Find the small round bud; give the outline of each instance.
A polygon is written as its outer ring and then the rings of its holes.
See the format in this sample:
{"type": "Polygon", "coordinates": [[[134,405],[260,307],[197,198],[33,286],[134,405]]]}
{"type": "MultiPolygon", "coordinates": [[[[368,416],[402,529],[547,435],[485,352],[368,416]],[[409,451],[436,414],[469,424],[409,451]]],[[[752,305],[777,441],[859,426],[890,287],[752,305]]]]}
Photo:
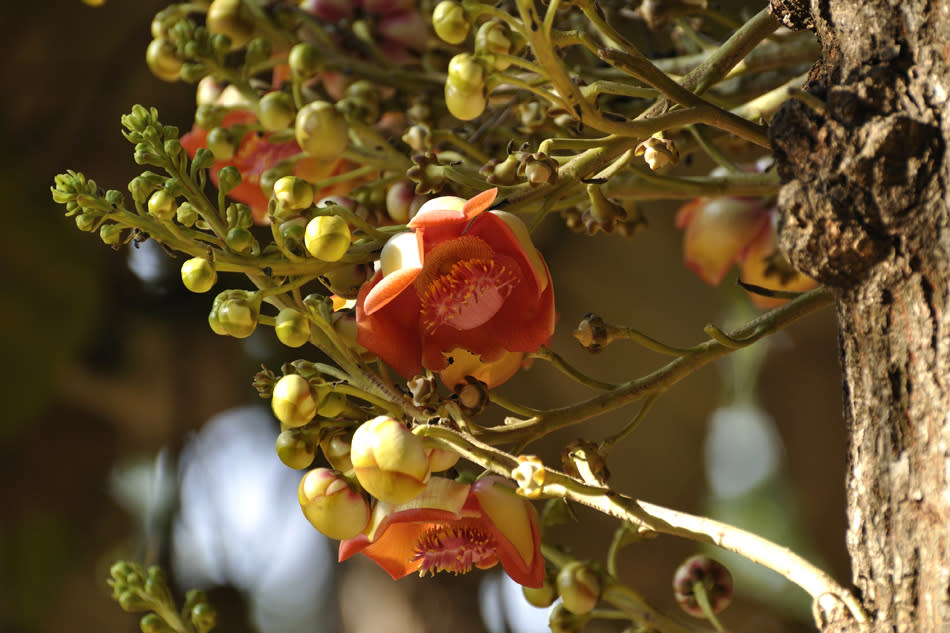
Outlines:
{"type": "Polygon", "coordinates": [[[141,633],[173,633],[174,630],[169,626],[165,620],[155,613],[150,613],[143,616],[139,621],[141,633]]]}
{"type": "Polygon", "coordinates": [[[349,249],[352,238],[352,234],[346,222],[338,216],[330,215],[314,217],[307,225],[305,235],[305,244],[308,251],[312,256],[326,262],[335,262],[341,259],[349,249]]]}
{"type": "Polygon", "coordinates": [[[252,18],[241,0],[213,0],[207,11],[206,26],[211,33],[227,35],[230,39],[231,48],[239,48],[248,43],[255,33],[255,26],[252,18]]]}
{"type": "Polygon", "coordinates": [[[306,468],[310,466],[315,458],[315,447],[302,438],[299,433],[292,430],[287,430],[280,433],[276,441],[276,451],[281,462],[290,468],[298,470],[306,468]]]}
{"type": "Polygon", "coordinates": [[[317,409],[317,403],[310,385],[306,379],[297,374],[290,374],[281,378],[274,386],[271,404],[274,414],[281,423],[289,427],[300,427],[306,425],[315,417],[317,409]]]}
{"type": "Polygon", "coordinates": [[[275,325],[275,332],[279,340],[286,346],[295,348],[301,346],[309,341],[311,332],[310,327],[310,323],[306,316],[300,312],[292,308],[285,308],[279,312],[276,318],[275,325]]]}
{"type": "Polygon", "coordinates": [[[438,3],[433,11],[432,20],[433,27],[437,37],[450,44],[460,44],[467,38],[471,26],[466,18],[465,12],[461,4],[454,0],[444,0],[438,3]]]}
{"type": "Polygon", "coordinates": [[[258,119],[263,129],[270,131],[281,131],[291,126],[295,122],[296,112],[292,97],[287,93],[279,91],[273,91],[262,96],[258,105],[258,119]]]}
{"type": "Polygon", "coordinates": [[[696,555],[687,559],[677,567],[673,580],[674,595],[677,602],[686,613],[698,618],[707,618],[709,614],[702,607],[703,601],[707,602],[712,615],[721,611],[731,603],[734,586],[732,575],[726,567],[717,561],[704,555],[696,555]]]}
{"type": "Polygon", "coordinates": [[[193,226],[200,217],[194,206],[188,202],[184,202],[177,208],[176,217],[177,221],[184,226],[189,227],[193,226]]]}
{"type": "Polygon", "coordinates": [[[339,430],[321,440],[320,447],[328,463],[335,469],[342,472],[347,472],[353,468],[352,462],[350,458],[351,444],[352,434],[339,430]]]}
{"type": "Polygon", "coordinates": [[[108,245],[116,245],[120,243],[122,239],[122,227],[117,224],[103,224],[100,228],[100,237],[103,242],[108,245]]]}
{"type": "Polygon", "coordinates": [[[213,154],[215,159],[221,161],[226,161],[232,159],[236,150],[235,140],[230,130],[222,127],[216,127],[209,131],[206,140],[207,147],[213,154]]]}
{"type": "Polygon", "coordinates": [[[218,187],[221,192],[226,195],[242,183],[242,177],[238,169],[232,165],[228,165],[219,170],[218,175],[218,187]]]}
{"type": "Polygon", "coordinates": [[[423,491],[430,477],[429,462],[421,439],[414,435],[398,420],[385,416],[379,416],[368,421],[358,427],[353,436],[350,455],[356,476],[360,483],[371,495],[384,502],[396,505],[411,501],[423,491]]]}
{"type": "Polygon", "coordinates": [[[251,232],[246,228],[239,226],[235,226],[229,230],[225,237],[225,241],[229,249],[238,254],[246,254],[252,250],[256,242],[256,240],[251,232]]]}
{"type": "Polygon", "coordinates": [[[455,82],[448,80],[445,86],[445,100],[447,108],[452,115],[461,120],[473,120],[482,114],[487,106],[487,99],[483,90],[466,90],[462,88],[455,82]]]}
{"type": "Polygon", "coordinates": [[[549,614],[549,626],[551,633],[579,633],[583,630],[591,616],[573,614],[562,604],[556,604],[551,610],[549,614]]]}
{"type": "Polygon", "coordinates": [[[350,265],[342,265],[329,271],[321,277],[322,281],[332,293],[343,299],[356,299],[360,288],[373,274],[371,266],[364,264],[354,264],[350,265]]]}
{"type": "Polygon", "coordinates": [[[89,213],[82,213],[75,216],[75,222],[78,229],[85,232],[90,232],[96,229],[98,222],[98,217],[89,213]]]}
{"type": "Polygon", "coordinates": [[[485,87],[485,69],[480,59],[469,53],[461,53],[454,56],[450,61],[448,67],[448,81],[453,83],[458,90],[466,92],[483,92],[485,87]]]}
{"type": "Polygon", "coordinates": [[[217,280],[217,274],[215,268],[209,260],[201,257],[195,257],[184,262],[181,268],[181,276],[183,284],[189,291],[196,293],[204,293],[211,289],[215,284],[217,280]]]}
{"type": "Polygon", "coordinates": [[[558,592],[566,609],[575,614],[585,614],[593,610],[599,600],[601,591],[601,583],[599,574],[587,563],[574,561],[561,568],[556,581],[558,592]]]}
{"type": "Polygon", "coordinates": [[[218,333],[222,333],[238,338],[246,338],[255,331],[258,321],[261,298],[258,294],[241,291],[225,291],[216,297],[212,314],[209,318],[209,322],[214,330],[218,333]]]}
{"type": "Polygon", "coordinates": [[[318,468],[307,472],[301,480],[298,490],[298,499],[305,516],[317,530],[328,537],[341,540],[351,538],[363,531],[369,521],[370,515],[369,505],[361,494],[350,485],[338,472],[324,468],[318,468]]]}
{"type": "Polygon", "coordinates": [[[165,81],[173,82],[179,80],[179,75],[184,61],[179,56],[175,45],[167,39],[159,38],[151,41],[146,51],[146,62],[149,69],[156,77],[165,81]]]}
{"type": "Polygon", "coordinates": [[[545,608],[553,604],[558,596],[556,589],[550,578],[546,576],[541,587],[535,588],[522,586],[522,592],[527,602],[533,606],[539,608],[545,608]]]}
{"type": "Polygon", "coordinates": [[[313,204],[314,194],[314,190],[312,185],[303,179],[292,176],[286,176],[279,179],[274,183],[273,190],[273,195],[279,205],[285,209],[298,211],[309,208],[313,204]]]}
{"type": "Polygon", "coordinates": [[[324,101],[314,101],[305,106],[298,111],[295,122],[296,139],[302,150],[313,157],[326,159],[339,157],[348,144],[349,139],[347,123],[343,116],[331,103],[324,101]]]}
{"type": "MultiPolygon", "coordinates": [[[[511,52],[512,44],[507,27],[500,20],[491,20],[481,25],[476,33],[475,44],[475,54],[485,56],[490,60],[494,60],[494,55],[506,55],[511,52]]],[[[506,70],[511,64],[506,61],[493,61],[494,69],[501,71],[506,70]]]]}
{"type": "Polygon", "coordinates": [[[206,633],[215,627],[217,623],[217,613],[214,607],[210,603],[204,602],[200,602],[193,607],[191,611],[191,621],[198,633],[206,633]]]}
{"type": "Polygon", "coordinates": [[[311,44],[307,43],[298,43],[290,51],[288,58],[288,63],[292,72],[298,77],[307,78],[314,76],[323,69],[323,60],[317,48],[311,44]]]}
{"type": "Polygon", "coordinates": [[[175,198],[163,189],[159,189],[150,196],[147,205],[149,215],[161,220],[170,220],[175,216],[177,209],[175,198]]]}

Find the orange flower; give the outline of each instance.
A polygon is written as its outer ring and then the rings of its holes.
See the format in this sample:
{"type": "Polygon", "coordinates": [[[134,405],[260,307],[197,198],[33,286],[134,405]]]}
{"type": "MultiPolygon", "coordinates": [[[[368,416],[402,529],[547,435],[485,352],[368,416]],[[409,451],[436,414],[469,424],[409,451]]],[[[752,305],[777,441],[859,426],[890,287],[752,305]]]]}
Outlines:
{"type": "Polygon", "coordinates": [[[498,476],[486,476],[470,486],[440,477],[432,477],[423,493],[408,503],[397,506],[377,502],[368,526],[361,535],[340,542],[339,560],[343,561],[360,552],[374,561],[395,579],[417,572],[421,575],[445,571],[456,574],[469,572],[473,567],[488,569],[499,563],[510,577],[524,586],[541,587],[544,577],[544,560],[540,551],[540,526],[538,514],[531,504],[514,494],[513,485],[498,476]]]}
{"type": "MultiPolygon", "coordinates": [[[[209,173],[213,184],[218,185],[218,171],[226,166],[235,166],[242,176],[242,183],[228,194],[234,200],[247,204],[252,210],[255,221],[259,224],[265,223],[268,209],[268,198],[261,189],[261,178],[264,172],[276,166],[279,162],[301,154],[301,149],[295,140],[278,143],[270,142],[271,133],[260,133],[249,130],[241,138],[232,157],[227,160],[215,160],[209,173]]],[[[296,160],[293,174],[310,182],[341,173],[346,167],[346,162],[342,160],[323,161],[307,157],[296,160]]],[[[192,159],[199,147],[207,147],[208,131],[194,125],[192,130],[181,137],[181,143],[192,159]]],[[[234,109],[224,118],[221,127],[226,128],[243,125],[254,125],[257,121],[256,115],[248,110],[234,109]]],[[[338,187],[317,191],[319,197],[334,195],[345,195],[353,185],[342,188],[338,187]]]]}
{"type": "Polygon", "coordinates": [[[359,343],[388,363],[403,377],[410,378],[426,369],[443,372],[443,382],[452,384],[465,376],[448,368],[457,359],[466,365],[466,374],[475,375],[491,387],[506,381],[520,367],[524,353],[535,351],[553,335],[555,320],[552,285],[548,269],[531,242],[526,226],[515,215],[499,211],[487,211],[498,192],[494,188],[467,201],[457,197],[442,197],[426,202],[408,225],[414,231],[393,236],[381,252],[381,269],[358,293],[356,309],[359,343]]]}

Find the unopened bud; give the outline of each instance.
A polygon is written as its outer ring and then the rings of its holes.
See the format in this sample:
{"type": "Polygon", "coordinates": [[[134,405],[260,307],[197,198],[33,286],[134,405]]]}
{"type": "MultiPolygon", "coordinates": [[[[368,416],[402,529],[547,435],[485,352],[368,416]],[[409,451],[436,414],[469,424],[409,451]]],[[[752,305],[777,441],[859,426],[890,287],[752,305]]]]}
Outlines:
{"type": "Polygon", "coordinates": [[[328,262],[335,262],[341,259],[349,249],[352,238],[352,234],[345,220],[335,215],[327,215],[313,218],[307,225],[305,235],[305,244],[308,251],[315,258],[328,262]]]}
{"type": "Polygon", "coordinates": [[[278,456],[282,463],[290,468],[298,470],[306,468],[310,466],[315,458],[315,447],[303,438],[298,431],[291,429],[287,429],[279,434],[276,441],[275,448],[278,456]]]}
{"type": "Polygon", "coordinates": [[[312,389],[308,381],[298,374],[288,374],[280,379],[274,386],[271,401],[272,410],[279,421],[289,427],[300,427],[306,425],[315,417],[317,410],[317,402],[312,389]]]}
{"type": "Polygon", "coordinates": [[[196,293],[204,293],[211,289],[217,281],[217,274],[215,269],[211,262],[205,258],[199,257],[188,259],[184,262],[181,268],[181,276],[183,284],[189,291],[196,293]]]}
{"type": "Polygon", "coordinates": [[[298,499],[305,516],[316,529],[328,537],[341,540],[351,538],[363,531],[370,519],[370,508],[363,496],[356,490],[336,471],[324,468],[317,468],[306,473],[299,484],[298,499]]]}
{"type": "Polygon", "coordinates": [[[582,615],[591,612],[600,599],[601,587],[600,574],[589,565],[591,564],[574,561],[564,566],[557,575],[557,588],[564,607],[574,614],[582,615]]]}
{"type": "Polygon", "coordinates": [[[296,139],[302,150],[313,157],[326,159],[339,157],[348,144],[349,139],[348,126],[343,116],[331,103],[324,101],[314,101],[305,106],[298,111],[295,122],[296,139]]]}
{"type": "Polygon", "coordinates": [[[273,186],[273,196],[281,207],[289,210],[298,211],[309,208],[313,204],[314,196],[314,190],[312,185],[303,179],[292,176],[286,176],[277,180],[273,186]]]}
{"type": "Polygon", "coordinates": [[[635,150],[635,155],[642,155],[645,161],[652,170],[659,171],[671,166],[675,166],[679,161],[679,153],[672,141],[657,137],[652,137],[639,144],[635,150]]]}
{"type": "Polygon", "coordinates": [[[443,0],[436,5],[432,17],[433,29],[438,37],[449,44],[461,44],[466,38],[470,29],[462,4],[454,0],[443,0]]]}

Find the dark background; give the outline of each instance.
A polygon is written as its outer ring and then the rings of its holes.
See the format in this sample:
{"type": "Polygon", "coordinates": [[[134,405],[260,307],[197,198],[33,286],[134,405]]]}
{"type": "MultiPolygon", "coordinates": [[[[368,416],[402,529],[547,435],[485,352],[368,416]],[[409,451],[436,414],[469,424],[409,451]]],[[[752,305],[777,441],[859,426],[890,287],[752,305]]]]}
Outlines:
{"type": "MultiPolygon", "coordinates": [[[[3,361],[0,439],[0,632],[137,631],[137,620],[111,602],[105,580],[109,564],[117,558],[144,555],[134,518],[110,496],[110,472],[132,459],[152,457],[166,446],[173,457],[191,432],[216,413],[258,400],[249,379],[268,353],[210,333],[205,320],[211,297],[188,295],[177,282],[177,266],[169,258],[165,283],[145,285],[128,270],[126,253],[104,246],[95,234],[81,234],[48,195],[54,175],[69,168],[82,171],[106,188],[122,189],[138,172],[118,119],[136,103],[158,106],[163,121],[188,129],[193,111],[193,89],[187,85],[163,83],[149,74],[144,62],[151,18],[164,2],[113,2],[95,10],[75,0],[4,4],[0,8],[3,98],[0,104],[0,181],[4,195],[0,249],[3,274],[0,316],[3,361]]],[[[594,311],[679,346],[699,341],[706,322],[728,323],[734,306],[747,303],[728,279],[720,290],[705,286],[681,265],[680,236],[673,226],[674,206],[644,205],[651,230],[630,241],[618,236],[583,237],[548,222],[537,237],[553,274],[560,320],[553,347],[592,375],[620,381],[653,370],[666,360],[634,346],[617,344],[594,358],[579,348],[569,334],[585,312],[594,311]]],[[[831,313],[827,310],[789,328],[771,347],[761,374],[760,403],[775,420],[785,450],[781,477],[740,509],[734,520],[791,529],[794,542],[810,549],[840,581],[850,578],[844,548],[843,482],[845,441],[840,412],[840,382],[831,313]]],[[[679,509],[700,513],[708,500],[702,465],[702,443],[708,414],[721,403],[720,372],[709,367],[674,387],[654,408],[642,427],[618,448],[611,462],[616,489],[679,509]]],[[[626,579],[658,605],[669,607],[672,568],[696,549],[685,541],[665,537],[626,550],[621,560],[626,579]]],[[[448,622],[453,591],[463,613],[472,601],[473,577],[439,584],[412,579],[379,584],[375,570],[347,564],[343,573],[372,575],[374,592],[392,591],[432,622],[448,622]]],[[[788,631],[809,629],[807,611],[785,612],[765,604],[750,585],[722,619],[733,630],[788,631]]],[[[509,395],[535,407],[565,404],[591,395],[539,364],[504,387],[509,395]]],[[[579,556],[601,557],[614,525],[581,509],[582,525],[556,528],[553,539],[572,543],[579,556]]],[[[634,412],[624,411],[583,427],[560,432],[535,450],[554,461],[561,445],[579,436],[596,440],[618,429],[634,412]]],[[[225,631],[246,630],[240,598],[235,592],[216,593],[225,631]]]]}

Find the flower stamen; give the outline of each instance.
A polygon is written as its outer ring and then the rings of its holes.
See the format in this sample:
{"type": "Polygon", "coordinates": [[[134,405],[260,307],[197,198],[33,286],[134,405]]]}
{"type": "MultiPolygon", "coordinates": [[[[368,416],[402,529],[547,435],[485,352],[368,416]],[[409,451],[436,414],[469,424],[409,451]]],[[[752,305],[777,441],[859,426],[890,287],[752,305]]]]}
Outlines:
{"type": "Polygon", "coordinates": [[[486,568],[494,565],[497,561],[496,544],[494,538],[476,521],[465,520],[449,523],[435,523],[418,537],[411,562],[421,561],[419,572],[420,576],[446,571],[456,575],[469,572],[473,567],[486,568]]]}
{"type": "Polygon", "coordinates": [[[484,324],[496,314],[519,281],[519,277],[510,265],[487,259],[465,259],[457,262],[445,273],[430,283],[421,298],[423,326],[429,335],[446,323],[458,330],[469,330],[484,324]]]}

